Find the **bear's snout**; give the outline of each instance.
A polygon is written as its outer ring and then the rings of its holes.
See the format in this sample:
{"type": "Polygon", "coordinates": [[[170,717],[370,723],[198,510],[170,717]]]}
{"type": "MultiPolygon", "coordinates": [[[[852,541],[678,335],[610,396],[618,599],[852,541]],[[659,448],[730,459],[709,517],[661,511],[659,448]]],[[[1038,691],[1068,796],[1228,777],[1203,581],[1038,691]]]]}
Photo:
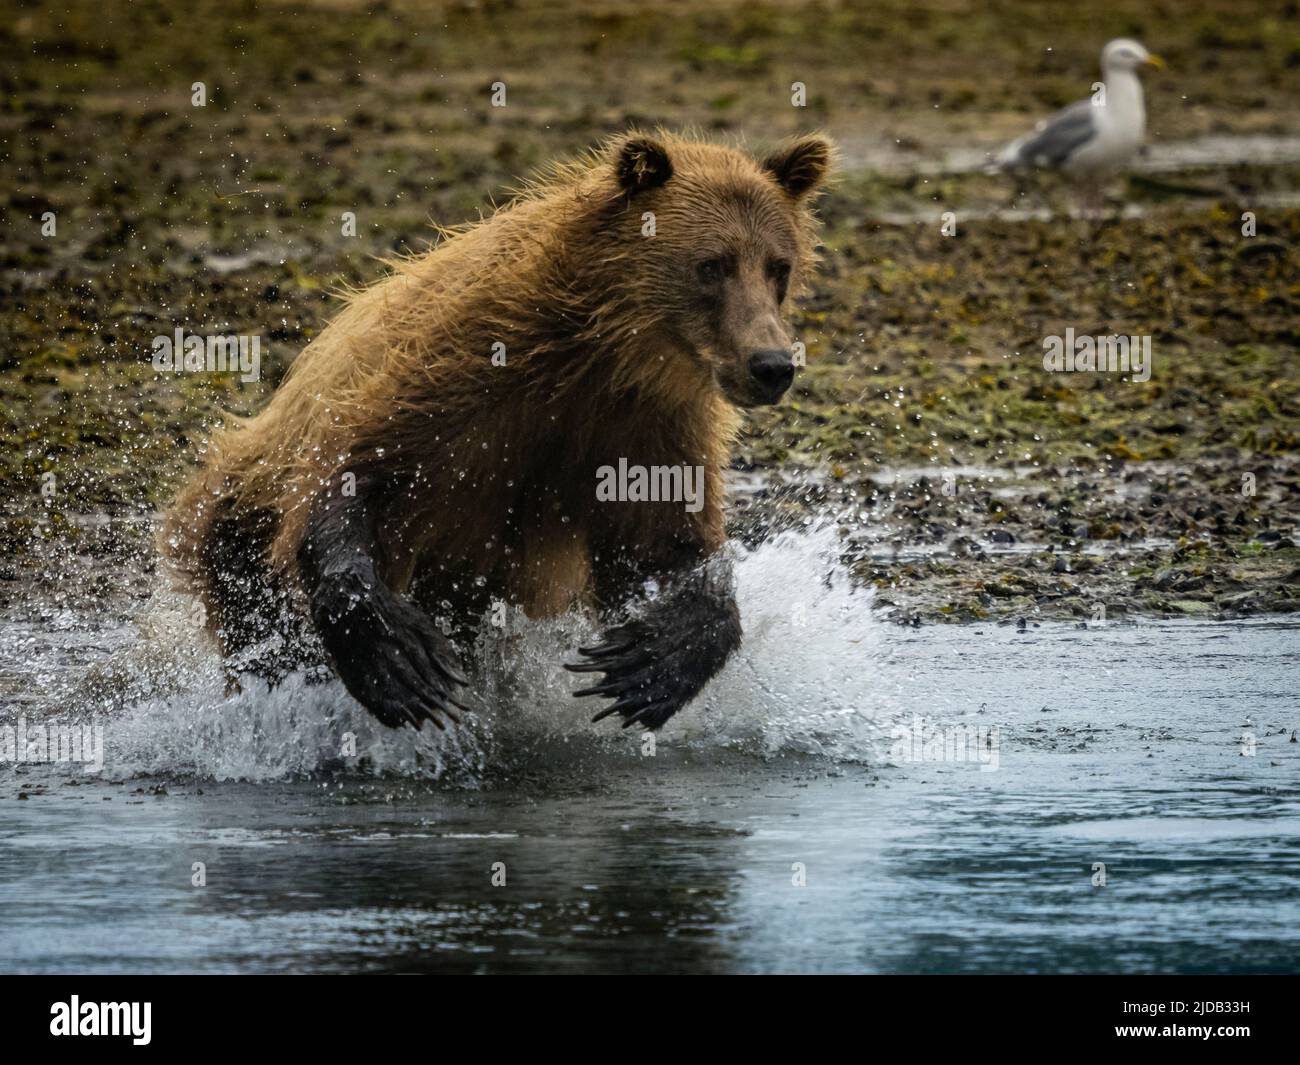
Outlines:
{"type": "Polygon", "coordinates": [[[765,350],[754,353],[749,360],[749,368],[759,402],[768,404],[775,403],[789,389],[794,377],[794,365],[791,352],[786,350],[765,350]]]}

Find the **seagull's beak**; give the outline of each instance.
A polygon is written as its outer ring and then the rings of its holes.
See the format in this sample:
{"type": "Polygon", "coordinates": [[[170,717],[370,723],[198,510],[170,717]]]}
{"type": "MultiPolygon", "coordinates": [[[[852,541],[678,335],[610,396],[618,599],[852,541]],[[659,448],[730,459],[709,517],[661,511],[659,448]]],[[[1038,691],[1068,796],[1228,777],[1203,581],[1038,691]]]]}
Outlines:
{"type": "Polygon", "coordinates": [[[1157,69],[1165,70],[1166,64],[1165,60],[1158,55],[1154,54],[1148,54],[1145,63],[1157,69]]]}

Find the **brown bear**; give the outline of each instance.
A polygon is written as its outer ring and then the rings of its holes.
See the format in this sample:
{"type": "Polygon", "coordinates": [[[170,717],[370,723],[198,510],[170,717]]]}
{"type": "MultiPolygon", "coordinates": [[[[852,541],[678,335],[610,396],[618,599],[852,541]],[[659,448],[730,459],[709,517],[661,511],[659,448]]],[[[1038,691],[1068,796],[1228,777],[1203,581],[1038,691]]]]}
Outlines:
{"type": "Polygon", "coordinates": [[[351,296],[344,310],[302,351],[264,412],[216,434],[199,475],[174,500],[160,534],[160,548],[206,606],[209,625],[236,673],[252,671],[273,679],[323,656],[353,696],[385,724],[459,721],[468,682],[457,666],[456,628],[481,618],[492,603],[510,603],[536,618],[587,605],[603,612],[606,636],[567,668],[606,675],[580,694],[614,698],[596,719],[618,712],[624,724],[656,729],[694,697],[737,647],[742,636],[725,546],[722,473],[743,407],[776,403],[791,384],[796,367],[782,311],[814,259],[815,221],[808,202],[829,168],[832,146],[820,135],[794,140],[758,162],[739,150],[662,133],[623,135],[574,163],[555,167],[486,219],[449,232],[429,253],[391,264],[391,276],[351,296]],[[645,491],[645,473],[677,488],[697,474],[703,495],[692,505],[679,491],[645,491]],[[643,474],[639,491],[597,492],[633,466],[643,474]]]}

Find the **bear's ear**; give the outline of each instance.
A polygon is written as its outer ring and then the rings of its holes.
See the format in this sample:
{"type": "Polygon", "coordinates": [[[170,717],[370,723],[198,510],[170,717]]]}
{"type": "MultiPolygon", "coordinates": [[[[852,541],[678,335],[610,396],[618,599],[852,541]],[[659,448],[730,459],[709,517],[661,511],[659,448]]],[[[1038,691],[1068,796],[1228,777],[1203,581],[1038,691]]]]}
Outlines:
{"type": "Polygon", "coordinates": [[[673,170],[666,148],[656,139],[639,135],[632,135],[620,146],[615,165],[618,180],[621,187],[629,197],[664,184],[672,176],[673,170]]]}
{"type": "Polygon", "coordinates": [[[793,199],[798,200],[821,183],[830,167],[832,152],[831,143],[823,137],[812,135],[795,140],[773,151],[764,161],[762,166],[793,199]]]}

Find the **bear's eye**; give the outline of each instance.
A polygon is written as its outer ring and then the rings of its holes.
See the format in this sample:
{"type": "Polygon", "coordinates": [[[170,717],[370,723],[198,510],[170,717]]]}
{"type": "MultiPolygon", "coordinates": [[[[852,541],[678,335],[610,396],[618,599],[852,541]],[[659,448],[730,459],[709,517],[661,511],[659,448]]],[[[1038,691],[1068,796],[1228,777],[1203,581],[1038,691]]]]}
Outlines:
{"type": "Polygon", "coordinates": [[[702,284],[709,285],[716,285],[722,282],[727,273],[727,264],[724,258],[714,258],[702,261],[696,267],[697,277],[702,284]]]}
{"type": "Polygon", "coordinates": [[[780,260],[773,260],[768,263],[767,270],[768,277],[776,283],[778,294],[778,302],[784,299],[791,274],[791,265],[788,261],[780,260]]]}

